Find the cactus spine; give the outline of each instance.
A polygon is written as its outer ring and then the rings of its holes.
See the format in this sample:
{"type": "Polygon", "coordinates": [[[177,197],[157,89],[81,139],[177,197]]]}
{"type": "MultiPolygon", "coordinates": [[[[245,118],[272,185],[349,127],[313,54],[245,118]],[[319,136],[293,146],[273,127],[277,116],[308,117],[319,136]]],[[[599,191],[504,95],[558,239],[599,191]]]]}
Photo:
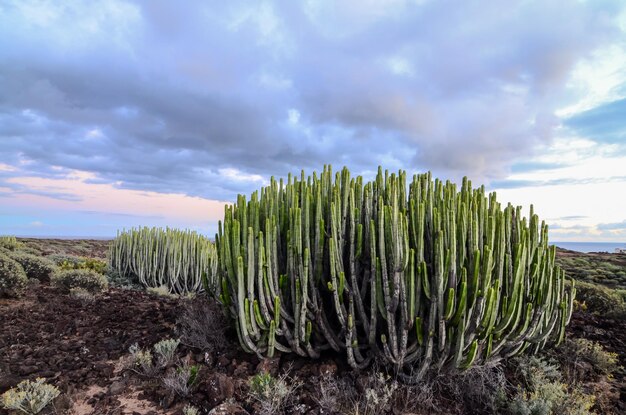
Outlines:
{"type": "Polygon", "coordinates": [[[353,178],[346,168],[335,175],[327,165],[319,176],[288,176],[287,181],[271,179],[270,184],[248,200],[240,195],[235,205],[227,206],[216,238],[219,260],[216,286],[222,291],[220,297],[236,323],[244,349],[262,355],[271,355],[277,350],[315,358],[325,348],[345,352],[348,363],[355,368],[366,367],[374,357],[381,357],[409,381],[419,379],[430,369],[465,369],[478,362],[504,358],[528,349],[536,353],[549,341],[561,341],[572,307],[575,290],[554,262],[555,248],[548,245],[547,226],[532,211],[529,220],[521,216],[521,207],[501,206],[494,193],[486,195],[484,187],[474,188],[466,178],[458,190],[455,184],[432,179],[430,173],[413,176],[407,190],[406,172],[390,174],[380,168],[374,181],[365,184],[361,177],[353,178]]]}

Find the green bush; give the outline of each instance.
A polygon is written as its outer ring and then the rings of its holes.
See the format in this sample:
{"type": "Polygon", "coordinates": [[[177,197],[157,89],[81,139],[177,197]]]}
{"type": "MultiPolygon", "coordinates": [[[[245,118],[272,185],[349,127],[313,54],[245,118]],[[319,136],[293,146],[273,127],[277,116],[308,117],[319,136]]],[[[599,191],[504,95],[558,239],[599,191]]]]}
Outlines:
{"type": "Polygon", "coordinates": [[[25,271],[19,263],[5,254],[0,253],[0,297],[18,297],[23,294],[28,281],[25,271]]]}
{"type": "Polygon", "coordinates": [[[624,298],[621,293],[621,290],[612,289],[596,284],[585,282],[577,282],[577,300],[586,304],[589,311],[597,314],[613,316],[620,316],[626,314],[626,303],[624,298]]]}
{"type": "Polygon", "coordinates": [[[571,382],[591,378],[596,378],[601,375],[609,375],[618,369],[618,354],[606,351],[601,344],[584,338],[568,339],[555,351],[555,355],[560,362],[567,379],[571,382]]]}
{"type": "Polygon", "coordinates": [[[20,253],[24,253],[33,255],[38,256],[43,256],[42,252],[38,249],[28,246],[23,245],[18,247],[16,251],[20,253]]]}
{"type": "Polygon", "coordinates": [[[48,257],[53,261],[63,270],[84,269],[90,269],[104,275],[107,268],[107,264],[105,261],[95,258],[82,257],[70,255],[59,255],[55,254],[48,257]]]}
{"type": "Polygon", "coordinates": [[[509,415],[551,415],[555,414],[572,415],[590,415],[596,398],[592,395],[586,394],[575,385],[568,385],[560,381],[561,376],[558,368],[542,359],[534,357],[524,357],[516,359],[518,372],[525,387],[518,387],[517,391],[509,400],[507,408],[509,415]]]}
{"type": "Polygon", "coordinates": [[[83,258],[78,256],[62,254],[52,254],[48,256],[47,257],[47,258],[54,262],[57,266],[60,266],[64,263],[74,264],[78,264],[82,262],[83,258]]]}
{"type": "Polygon", "coordinates": [[[33,278],[42,281],[48,281],[51,274],[57,269],[54,263],[45,257],[41,257],[30,254],[17,251],[10,256],[22,266],[28,278],[33,278]]]}
{"type": "Polygon", "coordinates": [[[12,251],[18,248],[19,244],[18,240],[13,236],[0,236],[0,248],[2,248],[7,249],[12,251]]]}
{"type": "Polygon", "coordinates": [[[108,288],[108,282],[106,277],[92,270],[82,269],[75,270],[62,270],[58,271],[52,275],[52,283],[68,292],[74,288],[81,288],[93,293],[99,292],[108,288]]]}

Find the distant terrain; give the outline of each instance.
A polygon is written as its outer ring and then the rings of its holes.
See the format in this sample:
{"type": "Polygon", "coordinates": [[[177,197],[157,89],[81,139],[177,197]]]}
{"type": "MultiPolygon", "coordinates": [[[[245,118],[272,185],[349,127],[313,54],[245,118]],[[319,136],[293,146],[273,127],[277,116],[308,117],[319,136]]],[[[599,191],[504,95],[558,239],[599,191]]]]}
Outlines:
{"type": "Polygon", "coordinates": [[[566,271],[566,275],[577,280],[600,284],[610,288],[615,288],[626,289],[626,254],[604,253],[583,253],[569,250],[557,249],[557,263],[566,271]]]}
{"type": "Polygon", "coordinates": [[[19,242],[30,248],[34,249],[40,252],[45,256],[52,254],[72,255],[103,259],[106,258],[107,251],[111,240],[97,239],[57,239],[25,238],[17,238],[19,242]]]}

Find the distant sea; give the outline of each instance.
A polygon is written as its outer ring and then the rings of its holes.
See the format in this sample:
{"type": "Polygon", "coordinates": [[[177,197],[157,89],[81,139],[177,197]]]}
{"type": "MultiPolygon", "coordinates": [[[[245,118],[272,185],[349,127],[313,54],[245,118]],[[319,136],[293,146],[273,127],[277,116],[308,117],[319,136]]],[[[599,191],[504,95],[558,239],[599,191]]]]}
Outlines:
{"type": "Polygon", "coordinates": [[[616,248],[626,249],[626,242],[622,243],[614,242],[550,242],[560,248],[580,252],[586,253],[593,252],[603,252],[614,253],[616,248]]]}

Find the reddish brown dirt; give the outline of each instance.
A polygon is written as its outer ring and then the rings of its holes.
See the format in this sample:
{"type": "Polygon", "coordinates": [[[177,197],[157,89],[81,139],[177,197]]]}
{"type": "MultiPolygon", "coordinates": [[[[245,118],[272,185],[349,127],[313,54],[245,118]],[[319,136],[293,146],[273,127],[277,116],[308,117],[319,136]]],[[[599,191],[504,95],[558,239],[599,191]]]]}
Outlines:
{"type": "Polygon", "coordinates": [[[113,289],[97,297],[94,303],[84,304],[49,286],[42,285],[20,300],[0,300],[0,386],[0,393],[22,380],[38,377],[45,377],[65,392],[71,392],[89,385],[107,386],[113,374],[115,361],[125,354],[133,343],[149,346],[166,337],[170,337],[175,324],[178,304],[175,300],[151,296],[143,292],[113,289]]]}
{"type": "MultiPolygon", "coordinates": [[[[256,356],[242,353],[232,333],[218,333],[230,339],[225,350],[208,355],[181,345],[178,349],[178,357],[200,365],[199,383],[192,395],[184,398],[174,395],[163,387],[158,375],[149,377],[121,368],[120,358],[128,355],[128,347],[136,342],[144,349],[165,338],[178,337],[174,326],[182,311],[182,300],[154,296],[136,291],[113,289],[100,295],[93,304],[84,304],[47,285],[41,285],[32,289],[26,297],[18,300],[0,300],[0,394],[24,379],[45,377],[62,391],[66,404],[57,403],[57,413],[67,413],[70,407],[75,414],[121,415],[126,414],[161,414],[180,415],[183,404],[190,403],[208,410],[229,397],[241,403],[252,413],[256,408],[247,395],[249,378],[263,368],[274,373],[290,368],[290,374],[305,382],[298,392],[298,406],[308,411],[316,409],[318,374],[328,371],[350,379],[358,386],[359,375],[349,370],[340,357],[335,360],[330,356],[316,362],[285,355],[273,361],[260,363],[256,356]]],[[[575,313],[568,329],[569,335],[598,341],[608,350],[618,353],[622,365],[626,366],[626,322],[599,317],[588,313],[575,313]]],[[[626,402],[626,389],[624,385],[624,372],[616,374],[615,383],[620,390],[622,402],[626,402]]],[[[6,415],[6,411],[0,410],[0,415],[6,415]]],[[[453,410],[440,413],[458,413],[453,410]]]]}

